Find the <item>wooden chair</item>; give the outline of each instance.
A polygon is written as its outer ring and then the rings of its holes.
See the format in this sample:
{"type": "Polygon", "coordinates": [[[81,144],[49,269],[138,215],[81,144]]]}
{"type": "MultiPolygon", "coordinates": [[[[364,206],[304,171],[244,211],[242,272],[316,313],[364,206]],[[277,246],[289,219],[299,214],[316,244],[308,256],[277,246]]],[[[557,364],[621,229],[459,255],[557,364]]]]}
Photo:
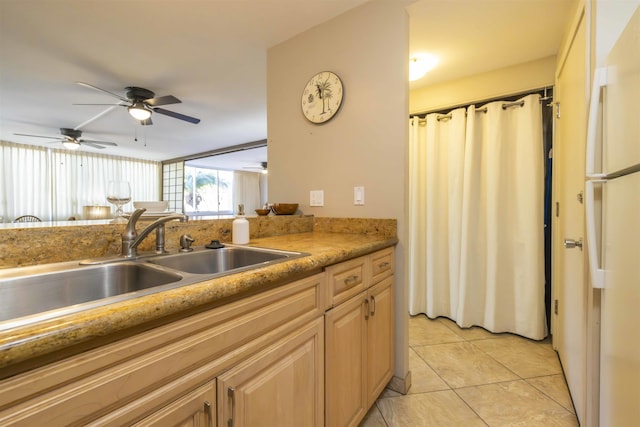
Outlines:
{"type": "Polygon", "coordinates": [[[22,215],[13,220],[14,223],[25,222],[41,222],[41,219],[36,216],[32,215],[22,215]]]}

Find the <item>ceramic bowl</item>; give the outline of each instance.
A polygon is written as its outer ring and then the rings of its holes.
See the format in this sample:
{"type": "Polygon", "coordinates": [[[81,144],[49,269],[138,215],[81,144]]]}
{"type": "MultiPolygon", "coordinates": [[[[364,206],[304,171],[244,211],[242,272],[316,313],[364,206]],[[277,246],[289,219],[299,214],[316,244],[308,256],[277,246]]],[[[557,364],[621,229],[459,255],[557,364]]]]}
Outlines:
{"type": "Polygon", "coordinates": [[[270,210],[271,209],[255,209],[255,212],[260,216],[265,216],[269,214],[270,210]]]}
{"type": "Polygon", "coordinates": [[[168,205],[168,201],[134,201],[133,204],[135,209],[139,209],[144,208],[146,209],[146,213],[153,212],[157,213],[159,212],[163,212],[167,209],[168,205]]]}
{"type": "Polygon", "coordinates": [[[293,214],[297,211],[298,207],[298,204],[288,203],[277,203],[272,206],[272,208],[273,212],[277,215],[289,215],[293,214]]]}

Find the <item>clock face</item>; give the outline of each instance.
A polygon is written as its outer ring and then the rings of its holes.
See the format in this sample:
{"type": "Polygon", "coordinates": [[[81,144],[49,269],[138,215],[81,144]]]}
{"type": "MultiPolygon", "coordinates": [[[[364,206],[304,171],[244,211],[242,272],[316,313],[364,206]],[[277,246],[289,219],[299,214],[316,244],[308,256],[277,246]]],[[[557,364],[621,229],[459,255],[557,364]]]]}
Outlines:
{"type": "Polygon", "coordinates": [[[328,121],[337,113],[342,103],[343,95],[343,87],[340,78],[332,72],[325,71],[319,73],[312,77],[306,85],[302,95],[301,104],[303,113],[307,119],[313,123],[320,124],[328,121]]]}

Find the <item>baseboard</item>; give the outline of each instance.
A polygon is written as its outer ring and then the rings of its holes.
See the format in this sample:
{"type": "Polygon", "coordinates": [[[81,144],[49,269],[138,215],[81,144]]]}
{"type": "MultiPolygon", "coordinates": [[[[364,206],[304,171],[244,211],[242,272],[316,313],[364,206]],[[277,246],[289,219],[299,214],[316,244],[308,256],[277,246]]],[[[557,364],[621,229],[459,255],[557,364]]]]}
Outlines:
{"type": "Polygon", "coordinates": [[[387,388],[396,392],[406,395],[411,387],[411,371],[408,371],[404,379],[396,376],[393,376],[387,386],[387,388]]]}

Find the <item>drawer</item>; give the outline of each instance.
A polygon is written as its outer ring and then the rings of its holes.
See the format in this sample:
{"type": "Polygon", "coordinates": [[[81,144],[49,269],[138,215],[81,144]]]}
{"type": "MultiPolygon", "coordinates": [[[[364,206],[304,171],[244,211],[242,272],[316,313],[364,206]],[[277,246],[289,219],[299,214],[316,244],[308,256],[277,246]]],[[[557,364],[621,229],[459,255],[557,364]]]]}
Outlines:
{"type": "Polygon", "coordinates": [[[362,257],[343,262],[326,268],[328,287],[328,300],[331,307],[343,302],[367,288],[366,271],[367,257],[362,257]]]}
{"type": "Polygon", "coordinates": [[[394,274],[394,249],[390,247],[374,253],[369,256],[369,260],[371,264],[371,285],[375,284],[384,279],[394,274]]]}

